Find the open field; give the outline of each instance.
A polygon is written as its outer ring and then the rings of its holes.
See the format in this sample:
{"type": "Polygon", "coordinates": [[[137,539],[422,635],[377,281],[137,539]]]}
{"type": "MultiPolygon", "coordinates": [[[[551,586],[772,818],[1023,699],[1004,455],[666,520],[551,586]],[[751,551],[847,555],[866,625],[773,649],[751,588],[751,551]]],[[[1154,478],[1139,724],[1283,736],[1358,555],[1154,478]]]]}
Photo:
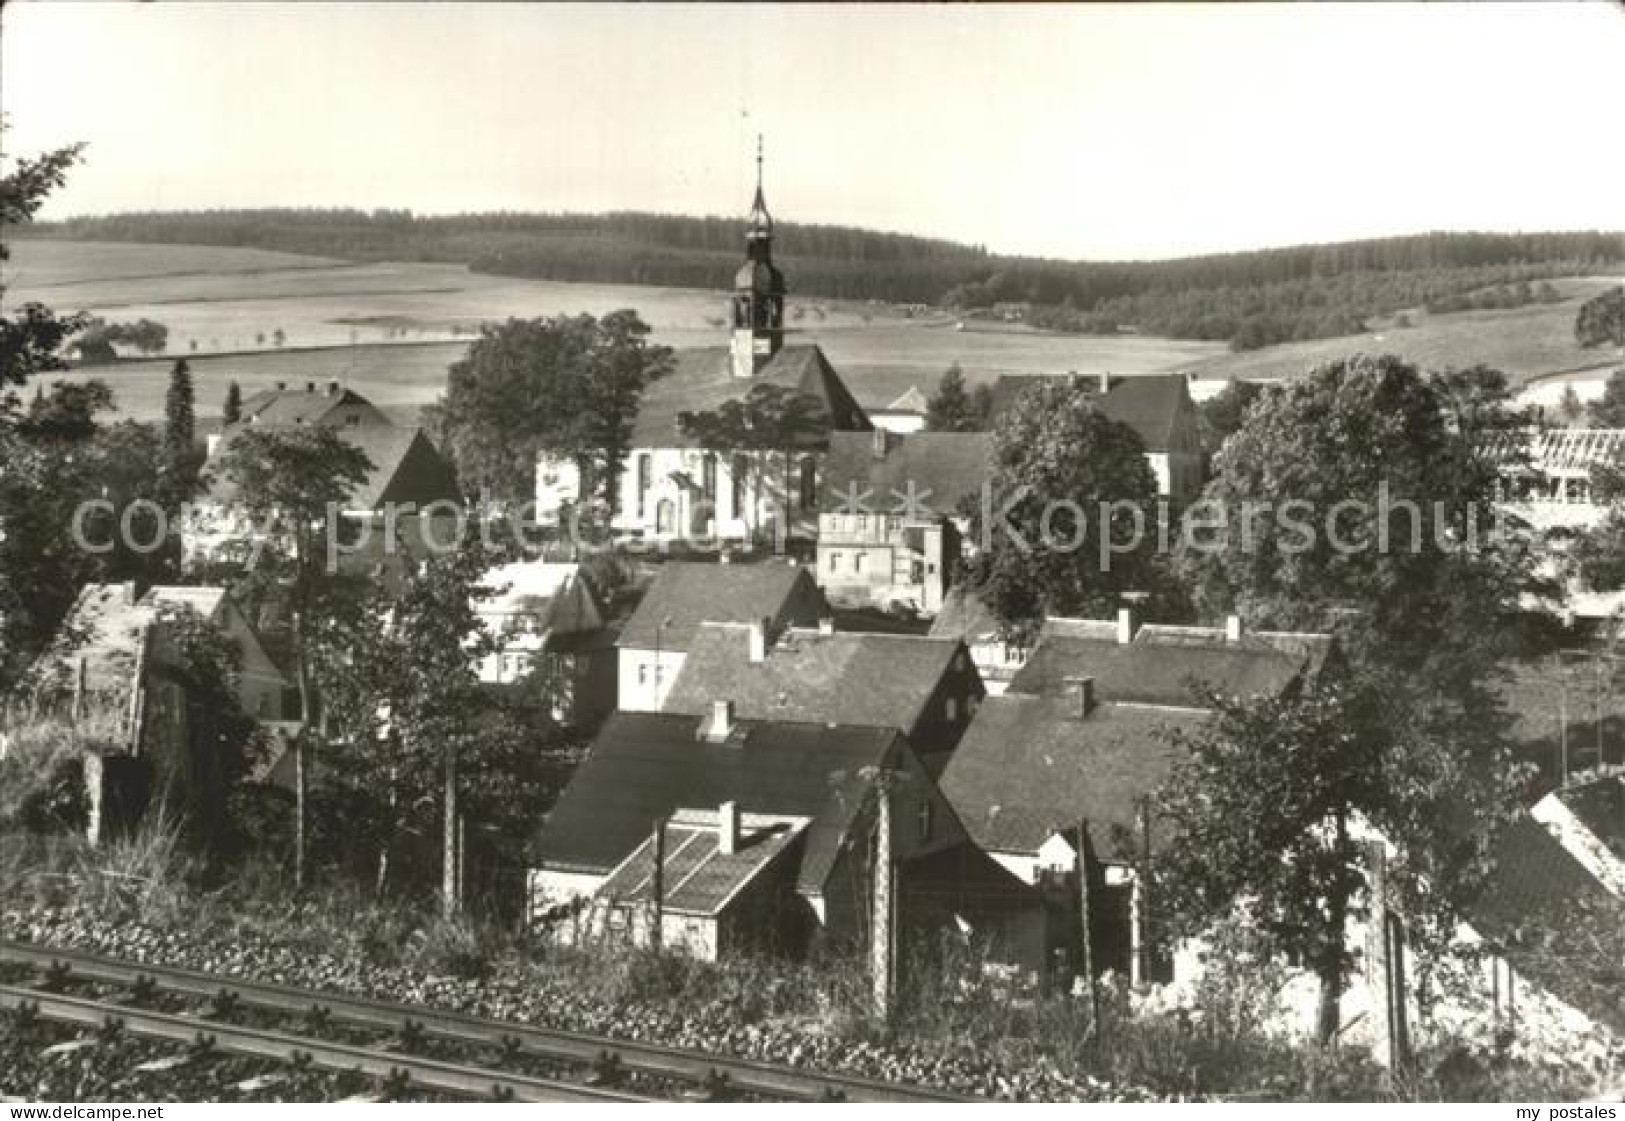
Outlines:
{"type": "Polygon", "coordinates": [[[1579,303],[1607,288],[1625,282],[1621,276],[1557,280],[1553,282],[1566,299],[1559,303],[1504,310],[1470,311],[1434,316],[1418,309],[1409,313],[1415,326],[1386,329],[1364,335],[1281,345],[1255,351],[1206,357],[1184,368],[1200,378],[1280,379],[1293,376],[1322,363],[1357,351],[1397,353],[1425,368],[1466,367],[1482,363],[1500,369],[1516,382],[1526,382],[1563,372],[1585,371],[1578,380],[1584,384],[1599,379],[1607,367],[1625,364],[1618,351],[1610,348],[1583,349],[1574,341],[1573,326],[1579,303]]]}
{"type": "MultiPolygon", "coordinates": [[[[724,344],[722,293],[693,290],[534,281],[477,275],[455,265],[404,263],[349,264],[241,250],[24,240],[15,243],[16,288],[7,291],[7,304],[38,298],[63,311],[85,310],[111,319],[153,318],[170,326],[169,357],[84,370],[111,383],[126,415],[157,417],[173,357],[187,356],[196,377],[200,414],[216,410],[231,379],[247,392],[274,384],[339,379],[382,405],[408,410],[435,399],[444,385],[446,367],[461,354],[479,323],[508,318],[637,308],[660,342],[676,347],[724,344]],[[98,278],[94,252],[107,249],[105,275],[98,278]],[[270,335],[281,328],[286,347],[277,349],[270,335]]],[[[944,319],[911,319],[884,307],[834,301],[791,299],[790,318],[795,338],[821,344],[865,405],[884,405],[915,383],[929,390],[948,366],[958,361],[973,382],[1002,374],[1108,370],[1124,374],[1161,372],[1219,352],[1218,345],[1142,338],[1089,338],[1036,333],[956,331],[944,319]]]]}
{"type": "MultiPolygon", "coordinates": [[[[338,379],[403,416],[439,396],[448,365],[462,354],[480,322],[636,307],[661,343],[680,348],[724,343],[721,293],[700,290],[535,281],[473,274],[457,264],[351,263],[247,249],[22,239],[15,242],[6,303],[38,298],[63,311],[85,310],[112,319],[153,318],[170,326],[170,356],[85,370],[110,382],[126,415],[157,417],[173,356],[189,357],[197,380],[200,413],[212,413],[233,379],[249,392],[275,384],[338,379]],[[276,330],[284,331],[285,347],[275,346],[276,330]]],[[[790,301],[791,326],[798,340],[820,343],[866,407],[884,405],[915,384],[928,391],[950,364],[958,362],[972,384],[1009,374],[1066,372],[1136,374],[1181,370],[1199,379],[1199,397],[1233,377],[1273,379],[1294,376],[1319,363],[1361,350],[1397,352],[1429,368],[1487,363],[1530,385],[1529,399],[1552,403],[1571,380],[1583,398],[1596,395],[1608,370],[1625,362],[1616,351],[1578,348],[1571,329],[1578,304],[1620,278],[1558,280],[1562,303],[1434,316],[1413,310],[1414,326],[1233,354],[1220,345],[1141,337],[1064,336],[1027,331],[956,329],[945,318],[912,319],[884,306],[825,300],[790,301]]]]}

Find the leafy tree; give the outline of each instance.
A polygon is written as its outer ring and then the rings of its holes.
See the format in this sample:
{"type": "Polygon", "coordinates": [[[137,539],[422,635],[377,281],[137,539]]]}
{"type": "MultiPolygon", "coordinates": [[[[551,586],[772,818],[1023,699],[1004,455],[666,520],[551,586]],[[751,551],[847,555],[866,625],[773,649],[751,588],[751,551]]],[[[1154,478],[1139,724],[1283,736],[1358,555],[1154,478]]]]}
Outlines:
{"type": "Polygon", "coordinates": [[[752,492],[752,524],[761,527],[761,499],[767,497],[781,504],[787,527],[796,489],[794,474],[798,455],[828,447],[829,420],[827,407],[819,396],[782,386],[762,382],[753,386],[742,398],[734,398],[707,412],[679,412],[679,429],[709,451],[755,453],[759,474],[752,492]]]}
{"type": "Polygon", "coordinates": [[[1210,455],[1216,453],[1228,437],[1240,428],[1248,407],[1262,395],[1262,388],[1255,383],[1232,379],[1221,392],[1199,405],[1198,424],[1203,448],[1210,455]]]}
{"type": "Polygon", "coordinates": [[[1583,303],[1578,311],[1575,324],[1575,337],[1582,347],[1590,347],[1604,344],[1625,347],[1625,285],[1612,289],[1583,303]]]}
{"type": "Polygon", "coordinates": [[[1186,741],[1195,762],[1178,770],[1162,801],[1182,832],[1169,878],[1188,928],[1237,901],[1310,956],[1329,1000],[1347,969],[1339,946],[1358,860],[1346,834],[1357,821],[1377,830],[1396,851],[1390,870],[1415,935],[1425,943],[1441,940],[1485,876],[1489,837],[1511,814],[1524,779],[1510,749],[1508,716],[1495,684],[1501,660],[1527,652],[1518,612],[1521,596],[1539,587],[1526,543],[1490,533],[1497,467],[1483,434],[1518,423],[1503,407],[1504,379],[1483,369],[1427,379],[1394,357],[1357,357],[1320,367],[1301,380],[1268,391],[1227,443],[1205,497],[1226,511],[1228,526],[1207,542],[1186,542],[1179,562],[1199,607],[1210,616],[1238,610],[1253,626],[1294,630],[1325,630],[1339,607],[1339,657],[1333,672],[1299,696],[1241,701],[1213,699],[1221,715],[1211,731],[1186,741]],[[1267,752],[1277,752],[1269,778],[1260,773],[1267,752]],[[1243,847],[1251,850],[1237,864],[1224,866],[1243,847]]]}
{"type": "Polygon", "coordinates": [[[241,419],[242,398],[240,386],[235,380],[229,384],[222,410],[222,426],[228,426],[238,423],[241,419]]]}
{"type": "Polygon", "coordinates": [[[992,389],[984,384],[967,393],[962,370],[955,362],[944,374],[935,393],[928,403],[926,426],[928,430],[939,432],[973,432],[987,430],[992,410],[992,389]]]}
{"type": "Polygon", "coordinates": [[[1046,383],[1026,389],[994,424],[990,467],[995,522],[987,525],[978,513],[974,531],[983,545],[969,567],[969,578],[983,599],[1013,633],[1023,635],[1047,615],[1099,615],[1115,610],[1123,592],[1165,592],[1166,582],[1155,560],[1158,486],[1147,463],[1144,444],[1134,430],[1101,414],[1082,387],[1046,383]]]}
{"type": "Polygon", "coordinates": [[[257,525],[271,527],[277,545],[262,554],[266,563],[260,578],[279,584],[286,595],[302,724],[293,746],[296,753],[296,879],[303,885],[306,869],[305,836],[308,751],[316,713],[312,668],[322,634],[356,605],[355,595],[321,554],[319,535],[357,486],[362,485],[373,466],[365,453],[328,428],[315,426],[286,429],[250,427],[239,431],[229,443],[216,469],[235,489],[235,505],[257,525]]]}
{"type": "Polygon", "coordinates": [[[670,370],[670,350],[647,343],[648,327],[630,310],[621,310],[597,319],[589,315],[521,320],[484,328],[466,356],[450,367],[446,392],[429,412],[429,420],[466,484],[489,490],[498,499],[524,499],[533,493],[536,460],[541,452],[575,460],[603,500],[613,508],[618,477],[628,449],[637,408],[646,386],[670,370]]]}
{"type": "Polygon", "coordinates": [[[128,345],[144,354],[160,353],[167,348],[168,328],[163,324],[143,318],[133,323],[110,323],[98,318],[84,320],[80,332],[71,345],[84,363],[103,364],[117,361],[118,355],[112,344],[119,343],[128,345]]]}
{"type": "MultiPolygon", "coordinates": [[[[0,315],[0,430],[12,421],[19,403],[13,390],[39,374],[66,368],[58,353],[62,345],[82,324],[79,316],[60,317],[43,305],[33,301],[0,315]]],[[[85,145],[77,144],[16,161],[8,174],[0,177],[0,231],[30,223],[50,192],[64,184],[69,169],[79,162],[85,145]]],[[[10,259],[8,239],[0,237],[0,263],[10,259]]],[[[8,126],[0,118],[0,139],[8,126]]],[[[6,310],[6,301],[0,298],[0,310],[6,310]]],[[[0,282],[0,297],[5,290],[0,282]]]]}
{"type": "Polygon", "coordinates": [[[1592,426],[1607,428],[1625,428],[1625,366],[1612,372],[1605,384],[1602,396],[1590,403],[1589,409],[1592,426]]]}

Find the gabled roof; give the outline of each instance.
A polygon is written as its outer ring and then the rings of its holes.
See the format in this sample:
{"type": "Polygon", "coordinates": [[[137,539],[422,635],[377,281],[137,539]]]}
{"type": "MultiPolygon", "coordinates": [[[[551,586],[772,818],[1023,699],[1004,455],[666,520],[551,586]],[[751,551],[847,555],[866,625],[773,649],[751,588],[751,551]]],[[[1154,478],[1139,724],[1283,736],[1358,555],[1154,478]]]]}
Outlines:
{"type": "Polygon", "coordinates": [[[1595,774],[1554,791],[1552,796],[1557,798],[1582,825],[1620,860],[1625,860],[1625,771],[1611,774],[1595,774]]]}
{"type": "Polygon", "coordinates": [[[1104,700],[1181,706],[1199,703],[1198,690],[1207,687],[1226,695],[1245,696],[1276,693],[1301,676],[1314,676],[1330,652],[1332,639],[1327,635],[1245,632],[1239,642],[1228,642],[1223,629],[1143,625],[1128,644],[1118,643],[1114,621],[1050,619],[1045,622],[1025,664],[1009,684],[1012,692],[1058,697],[1068,691],[1067,679],[1093,676],[1097,695],[1104,700]]]}
{"type": "Polygon", "coordinates": [[[272,425],[319,424],[333,411],[343,406],[361,405],[370,410],[367,423],[388,424],[387,418],[366,398],[350,389],[337,386],[330,382],[325,385],[307,383],[305,387],[263,390],[251,394],[241,402],[241,415],[244,422],[272,425]]]}
{"type": "MultiPolygon", "coordinates": [[[[344,441],[364,451],[373,467],[364,482],[351,493],[349,509],[377,510],[387,503],[416,503],[420,507],[442,500],[456,502],[461,498],[453,469],[419,428],[378,425],[363,425],[332,428],[344,441]]],[[[215,469],[227,452],[232,438],[245,427],[237,424],[226,431],[204,467],[209,476],[209,496],[212,501],[224,504],[234,500],[236,485],[215,469]]],[[[256,423],[255,429],[280,427],[296,431],[298,426],[273,426],[256,423]]]]}
{"type": "Polygon", "coordinates": [[[767,384],[795,390],[818,399],[832,431],[853,430],[868,431],[873,425],[818,346],[812,343],[783,346],[752,378],[733,377],[729,350],[723,346],[676,351],[672,372],[648,387],[639,408],[631,443],[634,448],[679,448],[696,446],[696,441],[679,430],[678,417],[681,412],[707,412],[730,400],[744,398],[754,385],[767,384]]]}
{"type": "Polygon", "coordinates": [[[951,515],[963,498],[976,496],[988,477],[988,455],[992,439],[988,433],[916,433],[832,432],[822,475],[821,511],[835,513],[855,487],[872,492],[867,504],[876,513],[893,509],[902,494],[920,494],[919,502],[941,515],[951,515]],[[876,457],[876,447],[883,436],[885,455],[876,457]]]}
{"type": "Polygon", "coordinates": [[[139,604],[144,607],[187,607],[206,619],[214,620],[226,600],[226,590],[219,586],[189,586],[155,585],[147,590],[139,604]]]}
{"type": "Polygon", "coordinates": [[[1052,835],[1087,819],[1095,851],[1106,858],[1124,859],[1132,854],[1121,832],[1136,830],[1139,803],[1167,778],[1179,754],[1164,733],[1193,730],[1211,718],[1205,711],[1102,703],[1080,719],[1077,698],[1007,695],[985,698],[948,764],[939,784],[974,841],[987,851],[1033,853],[1052,835]]]}
{"type": "Polygon", "coordinates": [[[1110,388],[1103,394],[1099,392],[1099,377],[1064,375],[1002,375],[993,387],[992,415],[996,416],[1012,406],[1023,391],[1037,384],[1076,385],[1093,395],[1098,409],[1106,416],[1135,430],[1149,452],[1164,452],[1172,449],[1180,412],[1189,402],[1188,384],[1183,374],[1165,374],[1110,378],[1110,388]]]}
{"type": "Polygon", "coordinates": [[[84,667],[84,685],[88,691],[97,692],[128,689],[131,683],[143,628],[152,627],[158,616],[156,608],[139,604],[132,583],[91,583],[84,586],[37,668],[41,679],[54,686],[72,687],[81,660],[84,667]]]}
{"type": "Polygon", "coordinates": [[[911,386],[877,412],[915,414],[923,416],[928,412],[929,401],[916,384],[911,386]]]}
{"type": "Polygon", "coordinates": [[[687,651],[701,622],[756,623],[764,619],[814,625],[827,611],[823,596],[807,571],[799,566],[768,560],[757,563],[668,562],[663,565],[636,610],[623,628],[617,645],[623,647],[687,651]]]}
{"type": "Polygon", "coordinates": [[[961,639],[971,645],[996,641],[1001,623],[979,596],[962,583],[950,589],[937,616],[932,622],[929,633],[932,638],[952,637],[961,639]]]}
{"type": "Polygon", "coordinates": [[[713,701],[731,701],[742,718],[890,725],[909,734],[923,715],[926,705],[964,648],[958,640],[887,634],[842,632],[822,634],[816,629],[792,628],[768,649],[763,662],[751,663],[747,630],[742,625],[706,623],[698,627],[682,667],[663,706],[665,711],[700,715],[709,712],[713,701]]]}
{"type": "MultiPolygon", "coordinates": [[[[741,815],[739,843],[732,854],[721,853],[716,811],[681,809],[665,829],[661,908],[666,913],[711,917],[718,915],[782,856],[792,853],[805,834],[808,818],[741,815]]],[[[612,872],[597,894],[625,905],[653,899],[654,843],[652,835],[612,872]]]]}
{"type": "Polygon", "coordinates": [[[798,891],[819,894],[858,814],[864,808],[870,779],[865,770],[894,762],[909,748],[896,728],[767,721],[739,721],[727,742],[713,742],[698,735],[706,719],[680,714],[618,712],[611,715],[530,846],[533,857],[550,867],[609,873],[645,841],[656,818],[671,816],[682,807],[708,807],[734,800],[742,812],[810,818],[798,879],[798,891]]]}
{"type": "Polygon", "coordinates": [[[579,564],[563,562],[521,561],[494,567],[482,577],[481,584],[495,592],[476,603],[475,608],[480,615],[508,618],[522,615],[529,617],[534,632],[561,635],[597,629],[602,625],[602,618],[590,589],[581,578],[579,564]]]}

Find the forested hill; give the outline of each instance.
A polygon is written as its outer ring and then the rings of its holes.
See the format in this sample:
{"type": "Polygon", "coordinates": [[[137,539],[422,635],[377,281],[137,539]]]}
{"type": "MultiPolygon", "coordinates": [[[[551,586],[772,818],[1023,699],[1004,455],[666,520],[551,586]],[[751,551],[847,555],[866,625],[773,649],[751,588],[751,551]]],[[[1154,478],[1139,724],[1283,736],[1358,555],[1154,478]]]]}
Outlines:
{"type": "MultiPolygon", "coordinates": [[[[965,311],[1019,303],[1028,321],[1058,329],[1102,333],[1131,330],[1174,337],[1225,340],[1240,348],[1355,332],[1366,319],[1421,305],[1447,311],[1474,302],[1506,307],[1556,295],[1530,282],[1614,268],[1625,262],[1625,234],[1615,232],[1507,234],[1443,233],[1234,253],[1152,262],[1075,262],[999,256],[977,246],[845,227],[779,223],[777,248],[795,296],[865,299],[944,305],[965,311]]],[[[741,219],[626,213],[571,215],[507,213],[422,217],[403,211],[273,210],[132,213],[39,224],[29,234],[84,239],[232,245],[351,258],[458,262],[491,274],[557,280],[724,289],[738,266],[741,247],[741,219]]]]}

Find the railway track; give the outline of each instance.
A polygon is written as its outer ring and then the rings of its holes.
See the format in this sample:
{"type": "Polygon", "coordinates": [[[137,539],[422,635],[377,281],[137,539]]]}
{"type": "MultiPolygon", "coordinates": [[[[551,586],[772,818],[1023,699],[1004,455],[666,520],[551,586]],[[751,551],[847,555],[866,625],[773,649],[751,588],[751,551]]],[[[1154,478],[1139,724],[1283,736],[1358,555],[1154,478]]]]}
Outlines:
{"type": "MultiPolygon", "coordinates": [[[[361,1070],[400,1080],[400,1070],[416,1085],[455,1093],[549,1101],[655,1100],[673,1095],[719,1099],[739,1096],[784,1101],[951,1102],[971,1099],[921,1088],[815,1072],[763,1062],[486,1019],[422,1007],[245,980],[235,977],[115,959],[87,952],[0,941],[0,965],[29,971],[35,987],[0,986],[0,1007],[36,1001],[38,1017],[95,1026],[114,1014],[126,1018],[125,1030],[184,1041],[206,1032],[222,1050],[235,1046],[270,1048],[245,1053],[286,1057],[300,1050],[315,1064],[322,1048],[368,1052],[367,1048],[324,1042],[338,1026],[390,1034],[399,1049],[371,1052],[361,1070]],[[108,985],[127,990],[134,1001],[148,1000],[159,994],[209,1002],[209,1015],[173,1015],[132,1010],[128,1004],[109,1004],[53,993],[75,982],[108,985]],[[243,1008],[301,1021],[307,1029],[301,1035],[221,1024],[220,1017],[243,1008]],[[497,1068],[418,1058],[403,1051],[419,1051],[429,1043],[501,1056],[497,1068]],[[545,1064],[577,1077],[540,1079],[502,1073],[520,1061],[545,1064]],[[629,1081],[640,1090],[620,1097],[521,1097],[526,1094],[614,1095],[629,1081]],[[663,1095],[639,1096],[645,1086],[667,1089],[663,1095]],[[447,1069],[414,1071],[418,1063],[447,1069]]],[[[354,1056],[332,1053],[346,1071],[361,1065],[354,1056]]]]}

